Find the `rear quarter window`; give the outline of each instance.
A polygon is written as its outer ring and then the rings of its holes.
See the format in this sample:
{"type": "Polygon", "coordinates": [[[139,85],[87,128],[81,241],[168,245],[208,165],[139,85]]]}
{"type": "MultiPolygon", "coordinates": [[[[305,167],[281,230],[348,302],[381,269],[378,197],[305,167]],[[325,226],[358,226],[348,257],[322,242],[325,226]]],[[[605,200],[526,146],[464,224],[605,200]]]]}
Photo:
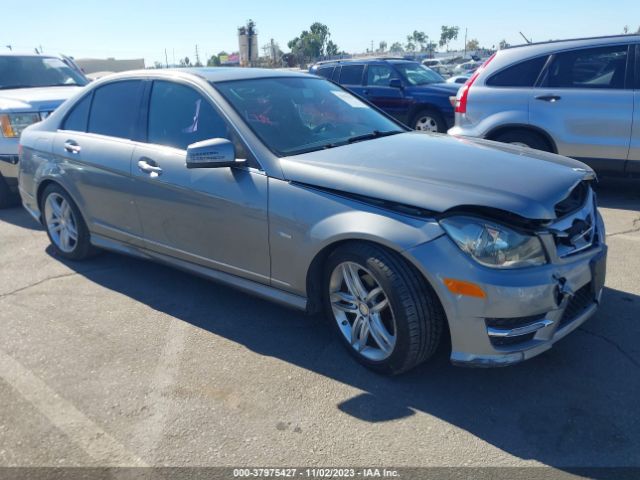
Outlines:
{"type": "Polygon", "coordinates": [[[331,76],[333,72],[334,68],[333,66],[328,66],[330,67],[321,67],[317,69],[315,73],[318,75],[331,80],[331,76]]]}
{"type": "Polygon", "coordinates": [[[508,67],[494,74],[486,81],[486,85],[500,87],[533,87],[539,75],[547,60],[548,56],[544,56],[524,61],[508,67]]]}
{"type": "Polygon", "coordinates": [[[92,93],[84,96],[81,100],[76,103],[63,122],[62,129],[67,130],[81,132],[86,132],[87,130],[88,117],[91,104],[92,93]]]}

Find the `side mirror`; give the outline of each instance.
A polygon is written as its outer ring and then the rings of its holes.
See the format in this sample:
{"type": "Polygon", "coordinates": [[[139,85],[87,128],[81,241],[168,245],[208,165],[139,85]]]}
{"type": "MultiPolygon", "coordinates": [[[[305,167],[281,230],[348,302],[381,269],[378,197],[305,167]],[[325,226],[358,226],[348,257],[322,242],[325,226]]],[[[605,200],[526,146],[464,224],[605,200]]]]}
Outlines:
{"type": "Polygon", "coordinates": [[[227,139],[221,138],[215,138],[191,144],[187,147],[186,166],[188,169],[199,168],[213,168],[230,167],[243,164],[245,160],[236,159],[235,154],[235,148],[232,142],[227,139]]]}
{"type": "Polygon", "coordinates": [[[389,80],[389,86],[393,88],[403,88],[402,81],[398,78],[393,78],[389,80]]]}

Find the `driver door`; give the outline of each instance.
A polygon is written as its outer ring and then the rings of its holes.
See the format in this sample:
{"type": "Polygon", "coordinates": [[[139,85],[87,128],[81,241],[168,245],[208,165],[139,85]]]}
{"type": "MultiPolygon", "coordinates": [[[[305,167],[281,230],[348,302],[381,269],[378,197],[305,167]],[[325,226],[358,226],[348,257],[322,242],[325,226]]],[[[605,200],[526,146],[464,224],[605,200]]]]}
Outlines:
{"type": "Polygon", "coordinates": [[[270,267],[268,240],[267,177],[250,158],[247,167],[186,169],[186,149],[189,144],[212,138],[227,138],[235,141],[237,158],[247,156],[242,146],[231,129],[209,101],[199,91],[188,85],[166,81],[153,81],[148,105],[147,142],[138,144],[133,153],[131,170],[135,183],[136,204],[140,215],[146,248],[168,256],[265,283],[269,283],[270,267]]]}

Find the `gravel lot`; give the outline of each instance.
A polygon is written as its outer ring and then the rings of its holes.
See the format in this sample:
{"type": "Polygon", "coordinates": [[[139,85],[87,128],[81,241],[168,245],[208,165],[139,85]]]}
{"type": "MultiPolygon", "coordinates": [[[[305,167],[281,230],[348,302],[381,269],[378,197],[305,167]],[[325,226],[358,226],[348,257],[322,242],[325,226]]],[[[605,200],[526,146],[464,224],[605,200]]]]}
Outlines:
{"type": "Polygon", "coordinates": [[[52,256],[45,232],[20,208],[0,210],[0,466],[116,466],[120,465],[259,466],[315,465],[328,466],[464,466],[468,465],[640,466],[640,208],[640,183],[608,182],[598,189],[607,226],[610,251],[605,305],[595,317],[547,353],[521,365],[500,369],[468,369],[451,367],[443,350],[432,362],[398,378],[379,377],[354,363],[321,318],[306,316],[167,267],[108,253],[86,263],[70,264],[52,256]]]}

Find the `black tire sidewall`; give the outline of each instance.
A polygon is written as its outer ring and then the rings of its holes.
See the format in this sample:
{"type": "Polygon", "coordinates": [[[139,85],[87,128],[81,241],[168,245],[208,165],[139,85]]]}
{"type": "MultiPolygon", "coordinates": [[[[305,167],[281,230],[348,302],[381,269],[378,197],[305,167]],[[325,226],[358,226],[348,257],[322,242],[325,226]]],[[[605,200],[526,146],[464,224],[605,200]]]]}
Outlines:
{"type": "Polygon", "coordinates": [[[393,374],[403,370],[410,352],[410,334],[407,313],[399,296],[398,287],[402,279],[384,259],[377,256],[364,254],[365,248],[358,248],[346,248],[340,249],[330,255],[326,264],[323,279],[323,303],[327,320],[331,323],[339,338],[353,357],[362,364],[376,371],[386,374],[393,374]],[[383,289],[390,303],[390,307],[394,316],[396,328],[396,342],[392,355],[381,361],[373,361],[359,354],[345,337],[340,329],[334,316],[329,298],[329,282],[331,274],[338,264],[349,261],[356,262],[364,267],[372,273],[378,283],[383,289]],[[382,263],[386,268],[381,268],[382,263]]]}

